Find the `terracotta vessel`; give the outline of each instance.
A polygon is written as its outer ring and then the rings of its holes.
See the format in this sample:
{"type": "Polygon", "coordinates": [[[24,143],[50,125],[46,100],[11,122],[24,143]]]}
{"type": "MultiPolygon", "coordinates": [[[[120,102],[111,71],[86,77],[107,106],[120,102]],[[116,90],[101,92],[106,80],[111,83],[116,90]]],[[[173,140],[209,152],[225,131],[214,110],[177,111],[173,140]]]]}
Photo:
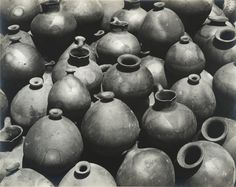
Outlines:
{"type": "Polygon", "coordinates": [[[117,18],[113,18],[113,19],[110,24],[111,28],[111,32],[108,33],[101,38],[98,43],[96,48],[98,56],[98,63],[101,64],[115,64],[119,56],[125,54],[129,54],[138,55],[140,51],[140,46],[139,42],[136,37],[127,31],[128,26],[128,22],[121,21],[117,18]]]}
{"type": "Polygon", "coordinates": [[[182,22],[175,12],[165,7],[165,3],[161,2],[157,2],[156,4],[155,2],[153,9],[148,12],[145,18],[141,27],[139,35],[140,39],[143,44],[143,45],[148,46],[155,56],[162,57],[164,57],[166,53],[170,46],[177,42],[182,35],[184,35],[184,27],[182,22]]]}
{"type": "Polygon", "coordinates": [[[65,116],[74,121],[81,121],[83,116],[88,109],[89,109],[91,102],[91,98],[89,92],[85,86],[79,79],[74,76],[75,71],[72,69],[67,69],[67,76],[66,76],[61,80],[57,81],[53,86],[49,94],[48,101],[48,108],[58,108],[62,109],[65,116]]]}
{"type": "Polygon", "coordinates": [[[119,157],[123,152],[132,147],[135,143],[138,137],[140,129],[139,128],[139,124],[134,114],[126,104],[119,100],[114,98],[114,92],[102,92],[99,96],[100,100],[94,103],[92,107],[87,111],[83,119],[81,127],[81,131],[83,139],[89,150],[99,155],[106,157],[119,157]],[[112,119],[113,123],[110,123],[112,119]]]}
{"type": "Polygon", "coordinates": [[[16,94],[11,103],[10,113],[13,120],[16,124],[22,127],[27,131],[36,121],[42,117],[47,115],[48,100],[48,96],[51,88],[52,88],[52,86],[44,84],[43,79],[38,77],[33,77],[35,78],[30,79],[29,84],[25,86],[16,94]]]}
{"type": "Polygon", "coordinates": [[[94,163],[90,163],[86,161],[80,161],[64,176],[59,185],[59,187],[78,186],[104,186],[116,186],[116,183],[111,174],[104,168],[94,163]]]}
{"type": "Polygon", "coordinates": [[[181,182],[180,184],[184,186],[194,186],[199,187],[212,186],[219,187],[226,186],[233,187],[235,183],[235,165],[233,160],[229,153],[225,149],[218,145],[214,143],[205,141],[198,141],[196,142],[192,142],[185,145],[178,151],[177,161],[179,169],[180,170],[176,169],[176,174],[180,175],[181,182]]]}
{"type": "Polygon", "coordinates": [[[200,74],[203,70],[205,66],[206,62],[204,55],[201,49],[193,42],[189,40],[191,39],[187,36],[182,36],[178,42],[171,46],[166,55],[165,62],[165,67],[166,71],[167,79],[170,85],[171,85],[180,79],[190,75],[191,74],[195,73],[196,74],[200,74]]]}
{"type": "Polygon", "coordinates": [[[31,127],[26,136],[24,144],[24,158],[29,167],[48,175],[57,175],[65,172],[70,169],[73,165],[77,163],[82,153],[83,149],[83,143],[81,135],[78,129],[72,121],[62,115],[62,111],[59,109],[51,109],[49,112],[49,116],[46,116],[40,119],[31,127]]]}
{"type": "Polygon", "coordinates": [[[234,62],[226,65],[219,69],[214,76],[213,83],[213,90],[215,94],[217,103],[217,107],[220,114],[221,115],[231,118],[236,119],[236,96],[235,98],[236,92],[236,87],[235,83],[236,79],[236,62],[234,62]]]}
{"type": "Polygon", "coordinates": [[[173,165],[171,160],[167,154],[160,150],[153,148],[144,148],[138,149],[140,148],[135,147],[126,154],[125,158],[118,171],[116,177],[117,184],[120,186],[175,186],[175,174],[173,165]]]}
{"type": "Polygon", "coordinates": [[[144,9],[140,7],[140,0],[125,0],[124,8],[122,10],[118,10],[118,11],[114,13],[113,17],[117,17],[118,19],[122,21],[126,21],[129,25],[128,26],[128,31],[138,37],[138,35],[139,31],[147,13],[144,9]]]}
{"type": "Polygon", "coordinates": [[[198,122],[198,125],[202,125],[202,122],[213,115],[215,111],[216,105],[216,101],[215,96],[212,89],[209,84],[202,80],[200,76],[196,74],[191,74],[191,75],[176,82],[171,88],[171,90],[175,91],[177,95],[177,99],[176,97],[177,102],[181,103],[185,105],[191,109],[195,115],[198,122]]]}
{"type": "Polygon", "coordinates": [[[196,132],[197,128],[197,124],[196,119],[193,113],[189,108],[182,104],[176,102],[176,92],[169,90],[161,90],[155,94],[155,104],[148,109],[143,116],[141,125],[141,129],[148,144],[166,151],[171,154],[175,154],[178,148],[185,144],[186,142],[191,141],[196,132]]]}

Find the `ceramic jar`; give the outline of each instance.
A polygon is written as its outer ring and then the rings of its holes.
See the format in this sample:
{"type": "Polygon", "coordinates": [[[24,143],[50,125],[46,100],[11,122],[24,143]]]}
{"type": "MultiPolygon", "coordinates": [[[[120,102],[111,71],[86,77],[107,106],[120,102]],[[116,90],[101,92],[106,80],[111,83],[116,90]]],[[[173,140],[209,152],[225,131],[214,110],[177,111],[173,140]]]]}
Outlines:
{"type": "Polygon", "coordinates": [[[152,52],[155,56],[162,57],[164,57],[169,47],[178,41],[180,37],[184,35],[184,27],[180,19],[175,12],[167,8],[165,8],[165,3],[161,2],[157,2],[156,4],[155,2],[153,9],[148,12],[144,20],[140,30],[140,39],[143,44],[145,47],[149,47],[152,52]]]}
{"type": "Polygon", "coordinates": [[[236,119],[236,96],[235,98],[236,92],[236,87],[235,83],[236,79],[236,62],[232,62],[224,66],[218,70],[214,76],[213,81],[213,90],[215,94],[217,103],[217,107],[220,114],[221,115],[231,118],[236,119]]]}
{"type": "Polygon", "coordinates": [[[125,151],[131,148],[135,143],[138,137],[140,129],[139,128],[139,124],[134,114],[126,104],[119,100],[114,97],[114,92],[102,92],[99,97],[102,98],[93,104],[91,108],[87,111],[83,119],[81,127],[81,131],[83,139],[89,150],[95,153],[104,157],[118,157],[125,151]],[[111,120],[113,121],[111,124],[111,120]]]}
{"type": "Polygon", "coordinates": [[[210,117],[214,114],[216,106],[216,101],[215,96],[212,89],[208,83],[203,80],[202,80],[200,76],[196,74],[191,74],[191,75],[176,82],[170,89],[175,91],[177,95],[177,99],[176,97],[177,102],[181,103],[185,105],[191,109],[195,115],[198,122],[198,125],[201,125],[203,121],[210,117]]]}
{"type": "Polygon", "coordinates": [[[181,185],[186,186],[199,186],[197,187],[213,186],[217,187],[228,186],[233,187],[235,183],[235,165],[233,160],[229,153],[222,147],[215,143],[204,141],[199,141],[195,142],[192,142],[185,145],[179,150],[177,158],[177,162],[180,170],[176,169],[176,174],[180,175],[179,178],[181,182],[181,185]]]}
{"type": "Polygon", "coordinates": [[[121,21],[117,18],[114,18],[110,23],[111,31],[102,37],[97,44],[96,50],[98,55],[98,63],[101,64],[115,64],[119,56],[125,54],[129,54],[138,55],[140,51],[140,46],[139,42],[136,37],[127,31],[128,27],[128,23],[123,21],[121,21]]]}
{"type": "Polygon", "coordinates": [[[140,7],[140,0],[125,0],[124,8],[114,13],[113,17],[117,17],[119,20],[128,22],[128,31],[133,34],[137,37],[142,24],[147,13],[145,10],[140,7]]]}
{"type": "Polygon", "coordinates": [[[148,109],[143,116],[141,125],[141,129],[144,133],[148,145],[154,146],[161,149],[166,151],[169,153],[174,155],[178,149],[180,147],[192,139],[196,132],[197,128],[197,124],[195,116],[191,110],[186,106],[177,102],[176,101],[177,94],[173,91],[169,90],[161,90],[155,94],[155,104],[148,109]]]}
{"type": "Polygon", "coordinates": [[[104,168],[94,163],[90,163],[86,161],[80,161],[64,176],[59,185],[59,187],[78,186],[83,186],[81,187],[90,186],[106,186],[104,187],[112,186],[116,186],[116,183],[111,174],[104,168]]]}
{"type": "Polygon", "coordinates": [[[48,1],[41,3],[42,13],[37,15],[33,20],[31,24],[31,31],[35,42],[37,46],[42,53],[46,58],[56,60],[61,54],[69,45],[73,40],[76,31],[77,25],[76,21],[72,14],[62,11],[60,11],[60,6],[58,1],[54,0],[52,1],[48,1]]]}
{"type": "Polygon", "coordinates": [[[75,71],[72,69],[67,69],[67,76],[66,76],[62,79],[57,81],[53,86],[49,94],[48,99],[48,107],[51,108],[59,108],[63,110],[64,115],[74,121],[81,121],[83,116],[88,109],[89,109],[91,102],[91,98],[89,92],[86,87],[79,79],[74,76],[75,71]]]}
{"type": "Polygon", "coordinates": [[[48,116],[41,118],[31,127],[26,136],[24,144],[24,158],[29,167],[44,173],[48,175],[58,175],[64,173],[76,164],[80,158],[83,150],[83,143],[81,135],[78,129],[72,121],[62,115],[62,110],[58,109],[51,109],[48,116]]]}
{"type": "Polygon", "coordinates": [[[171,85],[180,79],[190,75],[191,74],[195,73],[196,74],[200,74],[203,70],[205,66],[206,62],[204,55],[201,49],[193,42],[192,42],[188,36],[182,36],[178,42],[171,46],[171,47],[168,51],[165,60],[165,67],[166,71],[167,79],[170,85],[171,85]]]}
{"type": "Polygon", "coordinates": [[[0,127],[2,127],[3,123],[4,120],[7,114],[8,110],[8,101],[7,97],[4,92],[0,89],[0,112],[1,110],[0,119],[0,127]]]}
{"type": "Polygon", "coordinates": [[[16,94],[11,103],[10,113],[13,120],[16,124],[22,127],[27,131],[36,121],[42,117],[47,115],[48,100],[48,96],[51,88],[51,86],[44,84],[43,79],[38,77],[33,77],[35,78],[30,79],[29,84],[25,86],[16,94]]]}
{"type": "Polygon", "coordinates": [[[116,177],[117,184],[120,186],[175,186],[175,174],[173,165],[171,160],[167,154],[160,150],[153,148],[139,148],[135,147],[129,151],[126,155],[124,160],[118,170],[116,177]]]}

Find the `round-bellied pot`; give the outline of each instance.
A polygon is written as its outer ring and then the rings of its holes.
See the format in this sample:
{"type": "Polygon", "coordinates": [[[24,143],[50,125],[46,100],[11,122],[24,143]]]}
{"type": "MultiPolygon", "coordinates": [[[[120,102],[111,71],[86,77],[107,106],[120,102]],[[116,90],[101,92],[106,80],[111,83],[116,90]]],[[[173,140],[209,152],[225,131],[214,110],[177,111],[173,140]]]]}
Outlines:
{"type": "Polygon", "coordinates": [[[48,100],[48,96],[51,88],[52,88],[52,86],[45,84],[44,85],[43,79],[38,77],[33,77],[35,78],[30,79],[29,84],[25,86],[16,94],[11,103],[11,109],[10,107],[11,116],[14,122],[18,125],[22,127],[27,131],[36,121],[42,117],[47,115],[48,100]]]}
{"type": "Polygon", "coordinates": [[[30,129],[27,134],[25,139],[23,151],[24,151],[24,158],[29,167],[48,175],[57,175],[65,172],[75,165],[79,160],[83,150],[83,143],[81,135],[78,129],[72,121],[62,115],[62,110],[58,109],[52,109],[49,111],[49,115],[39,119],[30,129]]]}
{"type": "Polygon", "coordinates": [[[215,94],[217,103],[217,109],[219,114],[230,118],[236,119],[236,96],[235,98],[236,92],[236,87],[235,83],[236,79],[236,62],[232,62],[224,66],[218,70],[214,76],[213,81],[213,90],[215,94]]]}
{"type": "Polygon", "coordinates": [[[116,182],[112,176],[106,169],[101,166],[94,163],[91,163],[87,161],[80,161],[64,176],[59,185],[59,187],[78,186],[103,186],[107,187],[108,186],[116,186],[116,182]]]}
{"type": "Polygon", "coordinates": [[[224,0],[223,10],[225,14],[229,19],[231,23],[234,23],[236,20],[236,2],[233,0],[224,0]]]}
{"type": "Polygon", "coordinates": [[[3,123],[8,111],[8,105],[9,107],[8,99],[4,92],[3,93],[2,89],[0,89],[0,112],[1,110],[0,117],[0,129],[3,125],[3,123]]]}
{"type": "Polygon", "coordinates": [[[191,74],[195,73],[196,74],[200,74],[203,70],[205,66],[206,61],[203,53],[199,46],[192,42],[188,36],[182,36],[178,42],[171,46],[171,47],[168,51],[165,60],[165,67],[166,71],[167,79],[170,85],[171,85],[180,79],[190,75],[191,74]]]}
{"type": "Polygon", "coordinates": [[[179,184],[185,186],[194,186],[199,187],[212,186],[219,187],[226,186],[233,187],[235,183],[235,165],[233,160],[229,153],[222,147],[218,144],[206,141],[199,141],[195,142],[192,142],[185,145],[179,150],[177,158],[177,167],[176,172],[177,176],[180,180],[179,184]]]}
{"type": "Polygon", "coordinates": [[[139,148],[135,147],[127,153],[123,162],[119,168],[116,177],[117,184],[120,186],[175,186],[175,174],[173,165],[171,160],[167,154],[160,150],[153,148],[139,148]]]}
{"type": "Polygon", "coordinates": [[[148,144],[149,145],[159,148],[166,151],[171,154],[171,156],[175,154],[178,149],[187,142],[191,141],[197,130],[197,122],[195,116],[191,110],[186,106],[177,102],[176,101],[176,92],[169,90],[161,90],[155,94],[155,104],[148,109],[143,116],[141,125],[141,129],[143,132],[145,137],[148,144]]]}
{"type": "Polygon", "coordinates": [[[204,70],[203,70],[200,74],[201,79],[205,81],[207,84],[208,82],[208,84],[212,89],[213,80],[213,76],[208,72],[204,70]]]}
{"type": "Polygon", "coordinates": [[[169,9],[165,7],[165,3],[161,2],[157,2],[156,4],[155,2],[153,9],[148,12],[144,20],[139,33],[139,37],[141,42],[146,46],[148,46],[155,56],[162,57],[164,57],[166,53],[170,46],[177,42],[182,35],[184,35],[184,27],[181,20],[180,19],[176,13],[169,9]]]}
{"type": "Polygon", "coordinates": [[[102,92],[99,97],[102,98],[93,104],[91,108],[87,111],[83,119],[81,127],[81,131],[84,142],[88,149],[93,152],[104,157],[119,157],[125,151],[131,148],[135,143],[138,137],[140,129],[139,128],[139,124],[134,114],[131,110],[126,104],[119,100],[114,98],[114,92],[102,92]],[[111,124],[111,120],[113,121],[111,124]]]}
{"type": "Polygon", "coordinates": [[[140,0],[125,0],[125,4],[123,9],[119,10],[118,11],[114,13],[113,17],[117,17],[119,20],[128,22],[128,31],[138,37],[138,34],[141,26],[147,13],[145,10],[140,7],[140,0]]]}
{"type": "Polygon", "coordinates": [[[47,1],[41,4],[42,13],[37,15],[33,20],[31,24],[31,31],[35,42],[37,46],[42,53],[46,58],[56,60],[61,54],[69,45],[72,42],[75,35],[77,24],[75,19],[72,14],[62,11],[60,11],[60,6],[57,0],[47,1]]]}
{"type": "Polygon", "coordinates": [[[203,80],[202,80],[200,76],[196,74],[192,74],[187,77],[182,79],[181,79],[174,84],[170,89],[175,91],[177,95],[177,99],[176,97],[177,102],[181,103],[185,105],[191,109],[195,115],[198,122],[198,125],[202,125],[203,122],[214,114],[216,106],[216,101],[215,96],[212,89],[208,83],[203,80]]]}
{"type": "Polygon", "coordinates": [[[141,49],[140,46],[139,42],[135,36],[127,31],[128,26],[128,22],[121,21],[117,18],[113,18],[113,19],[110,24],[111,30],[111,31],[102,37],[97,44],[96,50],[98,55],[98,63],[101,64],[115,64],[119,56],[125,54],[129,54],[138,55],[141,49]]]}

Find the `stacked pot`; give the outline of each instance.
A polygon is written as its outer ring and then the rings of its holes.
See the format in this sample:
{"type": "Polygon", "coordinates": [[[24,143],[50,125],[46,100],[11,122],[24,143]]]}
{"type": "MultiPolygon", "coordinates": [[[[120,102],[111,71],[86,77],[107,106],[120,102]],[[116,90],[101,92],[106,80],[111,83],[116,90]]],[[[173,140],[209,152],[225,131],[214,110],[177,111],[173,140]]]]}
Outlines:
{"type": "Polygon", "coordinates": [[[236,50],[236,31],[235,27],[236,5],[235,0],[180,0],[176,1],[166,0],[115,0],[111,1],[101,0],[37,0],[31,1],[23,0],[3,1],[1,6],[0,65],[1,72],[0,91],[0,186],[130,186],[234,186],[236,179],[236,50]]]}

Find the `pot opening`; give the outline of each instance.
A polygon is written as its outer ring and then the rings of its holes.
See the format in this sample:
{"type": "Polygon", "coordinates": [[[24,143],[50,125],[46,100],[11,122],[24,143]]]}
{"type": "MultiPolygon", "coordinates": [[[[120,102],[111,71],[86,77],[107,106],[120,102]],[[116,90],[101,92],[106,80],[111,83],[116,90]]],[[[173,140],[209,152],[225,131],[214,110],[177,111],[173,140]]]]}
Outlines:
{"type": "Polygon", "coordinates": [[[236,33],[234,29],[225,29],[216,33],[216,37],[219,41],[228,42],[232,42],[236,40],[236,33]]]}
{"type": "Polygon", "coordinates": [[[159,101],[165,102],[168,101],[172,101],[176,99],[176,93],[174,91],[170,90],[161,90],[161,91],[156,93],[155,96],[155,98],[159,101]]]}
{"type": "Polygon", "coordinates": [[[229,19],[224,16],[209,16],[208,19],[212,22],[209,22],[215,25],[225,25],[225,24],[228,20],[229,19]]]}
{"type": "Polygon", "coordinates": [[[154,8],[153,9],[154,11],[158,11],[164,9],[165,7],[165,2],[157,2],[155,3],[154,4],[154,8]]]}
{"type": "Polygon", "coordinates": [[[199,83],[200,79],[201,79],[199,75],[195,74],[192,74],[188,76],[188,83],[193,84],[191,85],[195,85],[199,83]]]}
{"type": "Polygon", "coordinates": [[[10,25],[8,28],[8,34],[11,34],[9,35],[14,34],[15,34],[19,32],[20,28],[20,26],[18,25],[10,25]]]}
{"type": "Polygon", "coordinates": [[[98,95],[98,96],[102,102],[109,102],[113,100],[115,96],[113,92],[109,91],[105,91],[99,94],[98,95]]]}
{"type": "Polygon", "coordinates": [[[134,55],[128,54],[124,54],[126,55],[120,55],[122,56],[118,57],[118,60],[117,60],[119,64],[123,67],[125,67],[129,69],[135,69],[139,67],[141,62],[141,59],[138,57],[134,55]]]}
{"type": "Polygon", "coordinates": [[[180,41],[181,44],[188,44],[190,41],[190,37],[185,35],[183,36],[181,36],[180,41]]]}
{"type": "Polygon", "coordinates": [[[62,118],[62,114],[63,114],[62,110],[57,108],[54,108],[50,110],[49,113],[49,118],[53,120],[58,120],[62,118]]]}
{"type": "Polygon", "coordinates": [[[82,58],[90,56],[89,55],[89,50],[88,50],[84,48],[80,48],[80,49],[75,48],[70,51],[70,55],[77,58],[82,58]]]}
{"type": "Polygon", "coordinates": [[[38,89],[42,87],[43,85],[43,79],[39,77],[35,77],[31,79],[30,78],[29,85],[30,83],[30,88],[33,89],[38,89]]]}
{"type": "Polygon", "coordinates": [[[119,20],[117,17],[113,17],[111,20],[110,25],[111,30],[114,31],[120,31],[127,30],[128,26],[128,22],[119,20]]]}
{"type": "Polygon", "coordinates": [[[75,171],[74,170],[75,177],[80,178],[82,178],[88,176],[90,172],[91,167],[89,162],[85,161],[80,161],[80,162],[76,164],[75,171]]]}
{"type": "Polygon", "coordinates": [[[197,146],[192,146],[191,148],[190,146],[188,150],[186,150],[185,157],[185,162],[187,165],[191,165],[195,163],[201,158],[201,153],[202,155],[201,149],[197,146]]]}

